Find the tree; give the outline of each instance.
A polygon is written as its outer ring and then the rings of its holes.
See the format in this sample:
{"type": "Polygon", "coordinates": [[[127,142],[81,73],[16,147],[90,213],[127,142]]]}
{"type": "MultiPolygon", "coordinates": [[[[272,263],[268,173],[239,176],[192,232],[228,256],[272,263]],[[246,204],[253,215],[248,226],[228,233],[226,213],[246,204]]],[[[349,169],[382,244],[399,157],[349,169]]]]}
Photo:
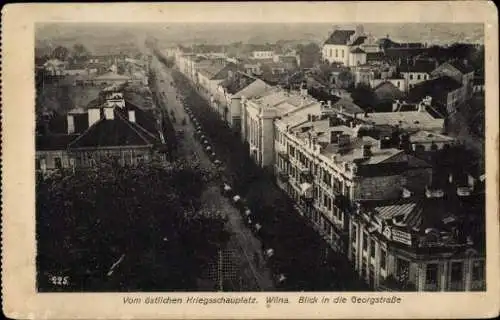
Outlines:
{"type": "Polygon", "coordinates": [[[319,46],[315,43],[310,43],[308,44],[304,46],[305,45],[298,45],[297,48],[297,53],[298,53],[300,57],[301,65],[303,68],[310,68],[314,67],[314,65],[320,62],[321,58],[321,50],[319,46]]]}
{"type": "Polygon", "coordinates": [[[69,49],[65,47],[61,46],[57,46],[52,52],[51,57],[57,59],[62,60],[60,61],[65,61],[68,57],[70,53],[69,49]]]}
{"type": "Polygon", "coordinates": [[[356,104],[366,111],[370,111],[377,102],[377,100],[376,96],[373,91],[372,88],[365,84],[361,83],[356,87],[355,87],[351,93],[351,97],[352,97],[354,103],[356,104]]]}
{"type": "Polygon", "coordinates": [[[46,281],[46,276],[64,270],[72,279],[70,290],[96,291],[103,290],[158,290],[173,289],[186,290],[194,288],[196,278],[216,255],[218,249],[228,238],[224,229],[225,219],[216,213],[200,207],[199,199],[204,187],[211,179],[210,175],[188,164],[165,164],[158,162],[126,167],[115,166],[109,159],[84,174],[65,171],[44,180],[37,180],[37,233],[39,282],[42,286],[46,281]],[[123,253],[127,257],[116,276],[109,278],[105,276],[112,265],[123,253]]]}
{"type": "Polygon", "coordinates": [[[78,43],[73,46],[73,57],[76,61],[81,62],[86,61],[90,55],[89,51],[87,49],[84,45],[78,43]]]}

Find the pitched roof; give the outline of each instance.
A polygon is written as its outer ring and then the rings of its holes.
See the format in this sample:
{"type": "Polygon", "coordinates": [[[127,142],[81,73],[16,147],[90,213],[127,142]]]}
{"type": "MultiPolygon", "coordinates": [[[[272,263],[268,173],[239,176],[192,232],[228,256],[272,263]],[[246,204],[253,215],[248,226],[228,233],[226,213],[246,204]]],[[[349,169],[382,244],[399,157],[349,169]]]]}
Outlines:
{"type": "Polygon", "coordinates": [[[424,61],[418,60],[413,64],[403,64],[399,67],[400,71],[406,73],[406,72],[423,73],[429,73],[433,71],[436,67],[435,68],[435,63],[430,61],[424,61]]]}
{"type": "Polygon", "coordinates": [[[37,135],[35,139],[35,146],[37,151],[47,151],[66,150],[70,142],[77,138],[79,134],[70,134],[72,135],[64,134],[50,134],[48,135],[37,135]]]}
{"type": "Polygon", "coordinates": [[[471,65],[467,64],[460,60],[454,60],[456,61],[447,62],[451,65],[458,70],[463,74],[465,74],[470,73],[474,71],[474,69],[471,65]]]}
{"type": "Polygon", "coordinates": [[[356,49],[349,51],[352,53],[356,53],[354,54],[361,53],[365,53],[365,51],[361,49],[359,47],[355,48],[356,49]]]}
{"type": "Polygon", "coordinates": [[[106,119],[102,119],[93,125],[79,137],[69,145],[69,149],[107,147],[122,146],[148,146],[159,142],[159,140],[154,137],[144,129],[138,125],[127,120],[117,112],[115,112],[115,118],[110,120],[106,119]]]}
{"type": "Polygon", "coordinates": [[[447,76],[443,76],[438,78],[422,82],[416,85],[409,91],[408,96],[408,100],[415,102],[422,100],[425,96],[438,97],[461,88],[462,84],[458,82],[452,78],[447,76]]]}
{"type": "Polygon", "coordinates": [[[391,100],[399,99],[403,97],[403,94],[392,82],[388,81],[384,81],[379,84],[373,89],[375,94],[379,100],[391,100]]]}
{"type": "Polygon", "coordinates": [[[364,41],[368,38],[365,36],[360,36],[356,38],[351,45],[354,46],[360,45],[364,43],[364,41]]]}
{"type": "Polygon", "coordinates": [[[348,42],[350,38],[355,32],[354,30],[335,30],[325,42],[324,44],[327,45],[329,44],[334,45],[347,45],[348,42]]]}

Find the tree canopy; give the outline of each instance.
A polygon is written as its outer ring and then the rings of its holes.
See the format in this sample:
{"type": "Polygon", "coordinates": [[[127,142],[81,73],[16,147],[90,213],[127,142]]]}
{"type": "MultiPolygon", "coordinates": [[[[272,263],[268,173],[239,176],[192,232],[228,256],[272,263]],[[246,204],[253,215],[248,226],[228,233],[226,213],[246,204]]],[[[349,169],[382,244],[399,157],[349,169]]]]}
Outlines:
{"type": "Polygon", "coordinates": [[[57,59],[62,60],[60,61],[65,61],[68,57],[70,53],[70,50],[67,48],[62,46],[58,46],[52,50],[51,57],[57,59]]]}
{"type": "Polygon", "coordinates": [[[37,220],[39,285],[47,287],[47,279],[51,274],[63,272],[71,277],[71,284],[68,290],[97,291],[194,289],[196,278],[216,254],[218,247],[226,241],[225,218],[200,207],[199,198],[204,186],[212,179],[209,174],[191,165],[183,163],[173,165],[157,162],[130,167],[115,166],[107,161],[86,173],[66,171],[37,182],[37,220]],[[126,256],[120,268],[111,278],[105,275],[122,254],[126,256]]]}

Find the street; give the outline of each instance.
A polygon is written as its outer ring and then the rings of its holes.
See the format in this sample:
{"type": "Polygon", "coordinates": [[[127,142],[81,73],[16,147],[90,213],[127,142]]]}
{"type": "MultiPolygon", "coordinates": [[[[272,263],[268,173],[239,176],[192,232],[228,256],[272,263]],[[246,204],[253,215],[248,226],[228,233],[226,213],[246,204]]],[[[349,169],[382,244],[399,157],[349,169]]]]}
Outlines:
{"type": "MultiPolygon", "coordinates": [[[[361,290],[367,288],[358,278],[349,262],[339,254],[333,253],[329,247],[312,228],[309,221],[297,213],[289,199],[274,183],[271,177],[262,172],[249,158],[239,138],[231,133],[229,129],[208,106],[201,96],[176,69],[165,70],[161,67],[164,80],[161,85],[172,94],[173,100],[177,95],[192,110],[217,156],[223,163],[222,176],[244,200],[246,204],[263,228],[259,234],[265,249],[272,248],[275,254],[267,263],[275,276],[284,275],[286,280],[278,285],[278,289],[287,291],[306,290],[361,290]],[[169,89],[172,77],[177,90],[169,89]]],[[[183,116],[179,101],[175,101],[176,117],[183,116]]],[[[240,219],[238,212],[229,209],[228,212],[235,212],[234,216],[229,215],[230,219],[240,219]]],[[[201,147],[194,142],[194,154],[199,154],[201,147]]],[[[185,138],[182,144],[189,149],[189,138],[185,138]]],[[[190,138],[192,128],[184,135],[190,138]]],[[[226,201],[222,201],[217,207],[224,206],[226,201]]],[[[244,227],[237,230],[249,230],[244,227]]],[[[254,247],[258,245],[256,240],[254,247]]]]}
{"type": "MultiPolygon", "coordinates": [[[[230,258],[228,264],[235,264],[236,275],[229,275],[228,280],[230,287],[223,290],[272,291],[274,287],[270,270],[262,263],[256,265],[254,257],[257,256],[259,260],[263,260],[260,242],[243,223],[242,218],[237,209],[230,204],[228,199],[223,196],[218,185],[214,182],[204,193],[201,199],[204,207],[213,208],[223,213],[228,219],[228,228],[231,233],[231,237],[226,249],[230,258]]],[[[219,169],[212,162],[203,150],[202,146],[194,137],[195,128],[184,110],[177,91],[172,85],[173,79],[169,70],[154,57],[151,68],[155,70],[158,91],[162,106],[175,121],[173,125],[176,131],[182,130],[183,134],[178,136],[178,156],[187,161],[198,161],[203,168],[215,172],[219,169]],[[182,124],[183,118],[187,121],[186,125],[182,124]]]]}

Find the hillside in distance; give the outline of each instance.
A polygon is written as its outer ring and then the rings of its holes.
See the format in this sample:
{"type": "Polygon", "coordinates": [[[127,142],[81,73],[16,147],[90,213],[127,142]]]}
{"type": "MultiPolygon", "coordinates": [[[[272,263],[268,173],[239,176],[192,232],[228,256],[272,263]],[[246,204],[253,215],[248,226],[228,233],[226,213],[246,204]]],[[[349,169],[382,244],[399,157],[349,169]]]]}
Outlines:
{"type": "MultiPolygon", "coordinates": [[[[120,46],[134,45],[143,47],[146,36],[154,36],[159,40],[162,46],[174,46],[178,44],[188,45],[194,43],[219,44],[227,44],[237,42],[260,44],[269,43],[274,43],[280,40],[301,43],[315,42],[319,43],[323,42],[334,28],[353,28],[356,24],[340,25],[321,23],[297,23],[291,24],[277,23],[170,23],[51,23],[37,25],[35,36],[36,47],[41,48],[53,47],[58,45],[71,46],[76,42],[84,44],[91,51],[97,53],[101,51],[117,50],[120,46]]],[[[365,32],[377,37],[384,37],[388,34],[394,41],[409,42],[425,42],[431,44],[450,44],[456,42],[482,43],[484,39],[483,24],[453,24],[449,23],[429,24],[381,24],[365,23],[364,25],[365,32]]]]}

